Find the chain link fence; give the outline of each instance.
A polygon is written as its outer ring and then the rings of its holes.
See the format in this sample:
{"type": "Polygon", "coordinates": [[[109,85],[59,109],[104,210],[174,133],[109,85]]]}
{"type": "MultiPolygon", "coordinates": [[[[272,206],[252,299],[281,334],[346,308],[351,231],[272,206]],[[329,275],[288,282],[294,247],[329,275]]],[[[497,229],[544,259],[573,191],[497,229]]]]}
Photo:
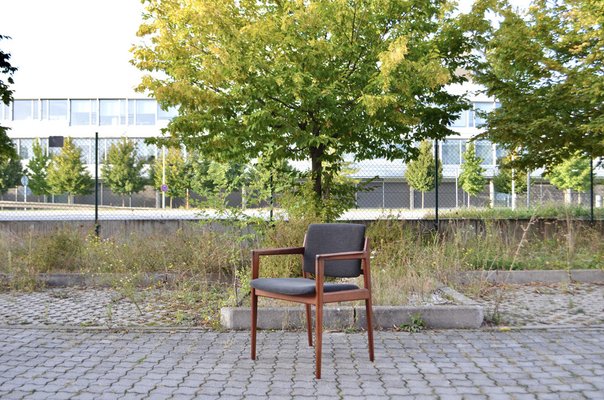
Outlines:
{"type": "MultiPolygon", "coordinates": [[[[464,187],[461,179],[467,140],[451,139],[439,143],[435,154],[443,166],[436,187],[425,191],[414,189],[406,178],[407,165],[400,160],[391,161],[380,159],[349,163],[348,173],[357,183],[358,190],[355,196],[355,207],[346,212],[341,218],[349,220],[370,220],[388,217],[407,219],[433,219],[450,211],[472,208],[527,208],[572,205],[593,209],[602,208],[604,170],[597,161],[592,173],[594,180],[588,191],[581,192],[558,189],[542,176],[542,171],[534,171],[516,186],[522,190],[501,192],[494,183],[499,172],[495,161],[503,155],[491,143],[484,141],[475,142],[476,155],[480,160],[483,183],[481,187],[470,192],[464,187]]],[[[74,220],[100,222],[106,220],[198,219],[203,217],[198,204],[201,197],[192,191],[187,191],[187,196],[169,197],[166,192],[148,185],[142,190],[129,196],[121,196],[112,192],[102,179],[98,180],[95,192],[85,195],[76,195],[72,204],[68,204],[67,195],[34,196],[22,178],[20,185],[10,189],[0,197],[0,221],[74,220]]],[[[108,149],[120,140],[116,138],[98,139],[98,155],[99,165],[95,168],[95,140],[77,138],[72,141],[81,151],[81,158],[93,177],[106,160],[108,149]]],[[[245,200],[245,187],[232,192],[227,198],[228,206],[241,209],[246,208],[246,212],[267,217],[272,214],[267,207],[271,200],[265,201],[263,209],[250,207],[245,200]]],[[[147,164],[143,170],[148,177],[150,170],[149,163],[165,156],[164,152],[153,145],[146,144],[143,139],[133,139],[138,155],[147,164]]],[[[33,150],[31,141],[21,141],[18,148],[22,158],[30,158],[33,150]]],[[[48,147],[48,139],[42,139],[41,144],[51,154],[58,154],[60,148],[48,147]]],[[[280,193],[275,193],[277,200],[280,193]]]]}

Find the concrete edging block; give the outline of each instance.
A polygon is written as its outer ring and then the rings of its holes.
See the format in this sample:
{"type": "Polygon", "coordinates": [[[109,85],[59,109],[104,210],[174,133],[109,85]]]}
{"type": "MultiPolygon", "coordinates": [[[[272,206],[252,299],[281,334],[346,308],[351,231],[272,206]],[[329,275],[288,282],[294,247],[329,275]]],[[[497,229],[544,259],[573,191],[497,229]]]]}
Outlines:
{"type": "MultiPolygon", "coordinates": [[[[410,307],[404,306],[374,306],[374,328],[379,329],[389,329],[410,323],[412,316],[419,314],[426,327],[434,329],[470,329],[479,328],[483,321],[483,311],[482,307],[475,305],[437,306],[410,307]]],[[[278,307],[274,308],[258,308],[258,329],[296,329],[305,328],[305,316],[303,307],[278,307]]],[[[339,330],[350,328],[364,329],[366,325],[365,311],[364,307],[325,307],[324,312],[324,328],[339,330]]],[[[221,311],[221,324],[225,329],[242,330],[250,329],[251,324],[250,309],[246,307],[223,307],[221,311]]]]}
{"type": "Polygon", "coordinates": [[[519,284],[542,283],[546,284],[579,282],[584,283],[599,283],[604,282],[604,271],[596,269],[585,269],[583,270],[524,270],[504,271],[500,270],[486,271],[469,271],[463,272],[460,276],[459,282],[466,284],[476,280],[499,284],[519,284]]]}
{"type": "MultiPolygon", "coordinates": [[[[284,330],[305,328],[306,324],[305,310],[304,307],[274,307],[270,308],[258,307],[258,329],[280,329],[284,330]]],[[[251,311],[249,307],[223,307],[221,310],[221,324],[225,329],[242,330],[251,329],[251,311]]],[[[324,327],[328,329],[345,329],[354,325],[354,309],[351,307],[326,307],[324,310],[324,327]]],[[[314,320],[314,309],[312,313],[314,320]]]]}

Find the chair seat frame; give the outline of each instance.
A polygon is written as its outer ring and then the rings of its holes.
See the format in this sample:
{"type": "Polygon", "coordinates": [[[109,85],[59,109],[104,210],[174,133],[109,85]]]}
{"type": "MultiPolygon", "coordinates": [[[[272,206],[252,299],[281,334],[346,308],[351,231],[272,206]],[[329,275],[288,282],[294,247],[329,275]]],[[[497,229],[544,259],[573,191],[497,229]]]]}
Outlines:
{"type": "MultiPolygon", "coordinates": [[[[369,239],[365,237],[363,251],[357,251],[320,254],[316,255],[314,276],[315,284],[315,294],[295,295],[290,295],[252,288],[251,293],[251,359],[256,360],[256,349],[258,297],[265,297],[305,304],[308,342],[309,346],[313,346],[312,333],[311,306],[315,304],[315,359],[316,363],[315,370],[316,379],[321,379],[323,305],[328,303],[363,300],[365,301],[369,357],[370,361],[374,362],[374,348],[372,316],[370,260],[370,246],[369,239]],[[364,288],[345,290],[325,293],[323,289],[325,276],[324,274],[325,262],[332,260],[361,260],[361,272],[363,276],[364,288]]],[[[304,254],[305,247],[289,247],[287,248],[257,249],[252,251],[252,280],[260,277],[260,256],[290,255],[304,254]]],[[[310,278],[311,274],[303,271],[303,278],[310,278]]]]}

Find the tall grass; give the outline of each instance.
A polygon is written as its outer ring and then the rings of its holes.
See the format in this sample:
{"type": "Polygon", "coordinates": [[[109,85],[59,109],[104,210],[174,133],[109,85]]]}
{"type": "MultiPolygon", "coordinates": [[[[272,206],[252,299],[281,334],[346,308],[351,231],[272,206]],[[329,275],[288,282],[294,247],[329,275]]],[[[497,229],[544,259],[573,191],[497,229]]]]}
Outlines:
{"type": "MultiPolygon", "coordinates": [[[[271,226],[217,228],[213,227],[194,227],[165,235],[132,234],[126,237],[100,240],[93,236],[65,228],[46,234],[30,233],[21,237],[0,231],[0,272],[8,276],[5,283],[13,288],[35,289],[37,273],[76,272],[91,274],[119,274],[121,280],[114,285],[129,293],[134,292],[146,274],[168,273],[174,278],[172,287],[182,291],[180,296],[187,299],[204,299],[191,294],[208,289],[206,285],[219,282],[222,300],[232,305],[240,304],[249,291],[250,265],[249,248],[300,246],[310,220],[304,218],[277,222],[271,226]]],[[[544,235],[533,225],[506,224],[495,220],[476,225],[463,221],[451,222],[438,233],[392,219],[369,223],[367,232],[372,244],[372,277],[376,304],[404,304],[410,295],[429,296],[440,283],[449,284],[464,270],[604,268],[604,243],[601,232],[586,225],[577,225],[569,220],[544,235]]],[[[301,272],[301,257],[263,257],[261,276],[299,276],[301,272]]]]}

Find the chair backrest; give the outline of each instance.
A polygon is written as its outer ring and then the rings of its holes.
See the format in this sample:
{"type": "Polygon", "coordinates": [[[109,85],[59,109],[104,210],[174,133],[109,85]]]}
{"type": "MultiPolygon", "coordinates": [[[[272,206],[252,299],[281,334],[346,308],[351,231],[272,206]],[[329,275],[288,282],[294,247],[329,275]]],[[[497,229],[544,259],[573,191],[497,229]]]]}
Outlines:
{"type": "MultiPolygon", "coordinates": [[[[317,254],[321,254],[354,251],[362,251],[364,247],[365,229],[365,225],[359,224],[335,223],[330,223],[326,224],[310,224],[306,234],[304,256],[304,272],[315,273],[315,262],[317,254]]],[[[327,261],[325,264],[324,276],[337,277],[357,277],[362,273],[360,260],[347,260],[339,261],[327,261]]]]}

